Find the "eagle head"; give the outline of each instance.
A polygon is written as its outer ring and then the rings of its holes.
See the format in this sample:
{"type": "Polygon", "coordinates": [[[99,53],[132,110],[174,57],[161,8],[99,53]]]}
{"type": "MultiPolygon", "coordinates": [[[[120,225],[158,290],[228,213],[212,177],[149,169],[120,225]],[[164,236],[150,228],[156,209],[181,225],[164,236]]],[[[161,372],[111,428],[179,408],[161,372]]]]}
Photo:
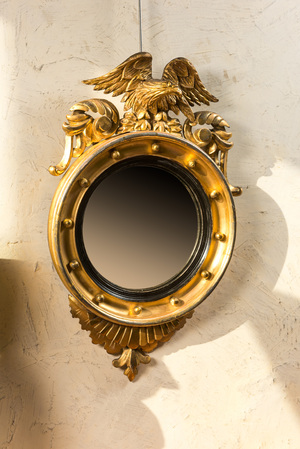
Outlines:
{"type": "Polygon", "coordinates": [[[113,96],[124,94],[121,101],[125,103],[124,110],[126,111],[132,109],[136,114],[147,112],[154,115],[159,111],[167,112],[170,110],[177,114],[181,111],[190,121],[194,121],[194,116],[191,106],[204,104],[209,105],[210,101],[219,101],[204,86],[194,66],[185,58],[176,58],[171,61],[165,66],[163,74],[160,80],[152,78],[152,56],[146,52],[142,52],[132,55],[110,72],[102,76],[84,81],[85,83],[94,85],[94,90],[104,90],[105,93],[113,93],[113,96]]]}
{"type": "Polygon", "coordinates": [[[175,105],[178,99],[182,99],[183,95],[182,91],[179,86],[171,81],[151,79],[138,84],[140,85],[137,88],[134,93],[135,98],[134,105],[135,110],[145,109],[149,111],[155,115],[159,111],[167,111],[170,109],[170,105],[175,105]]]}

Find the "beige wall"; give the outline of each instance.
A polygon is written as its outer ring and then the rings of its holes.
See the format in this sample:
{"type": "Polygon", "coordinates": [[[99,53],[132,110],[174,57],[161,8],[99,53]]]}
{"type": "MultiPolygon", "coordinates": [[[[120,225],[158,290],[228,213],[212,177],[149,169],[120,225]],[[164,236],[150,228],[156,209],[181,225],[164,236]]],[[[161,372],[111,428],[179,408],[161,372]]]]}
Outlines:
{"type": "Polygon", "coordinates": [[[64,138],[61,126],[69,107],[77,100],[93,97],[92,88],[81,84],[80,80],[106,73],[138,49],[137,1],[105,0],[100,1],[16,0],[0,4],[1,121],[1,177],[0,334],[1,340],[0,449],[85,449],[89,447],[103,449],[186,449],[299,449],[300,445],[299,258],[299,87],[300,9],[298,0],[254,0],[201,2],[194,0],[143,0],[144,49],[153,54],[155,75],[159,76],[165,64],[174,57],[185,56],[196,66],[204,83],[221,101],[213,107],[231,124],[235,145],[230,155],[229,167],[231,182],[244,186],[244,196],[237,198],[238,234],[234,258],[221,284],[179,334],[153,354],[153,364],[141,368],[141,376],[132,384],[110,364],[112,359],[102,348],[92,345],[88,335],[70,315],[66,292],[52,267],[46,240],[47,214],[58,180],[48,174],[47,167],[61,158],[64,138]]]}

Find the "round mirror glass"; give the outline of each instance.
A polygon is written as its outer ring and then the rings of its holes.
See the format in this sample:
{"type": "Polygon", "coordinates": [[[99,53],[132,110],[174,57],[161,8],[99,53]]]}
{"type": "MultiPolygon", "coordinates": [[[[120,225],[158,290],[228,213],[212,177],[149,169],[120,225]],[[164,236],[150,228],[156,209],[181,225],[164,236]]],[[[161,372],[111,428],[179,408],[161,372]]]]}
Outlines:
{"type": "Polygon", "coordinates": [[[82,222],[82,236],[86,253],[95,270],[110,282],[127,289],[144,289],[151,288],[166,282],[183,270],[194,250],[199,234],[202,225],[193,200],[186,187],[176,176],[161,168],[142,166],[133,166],[124,168],[111,174],[103,179],[94,190],[87,203],[82,222]]]}

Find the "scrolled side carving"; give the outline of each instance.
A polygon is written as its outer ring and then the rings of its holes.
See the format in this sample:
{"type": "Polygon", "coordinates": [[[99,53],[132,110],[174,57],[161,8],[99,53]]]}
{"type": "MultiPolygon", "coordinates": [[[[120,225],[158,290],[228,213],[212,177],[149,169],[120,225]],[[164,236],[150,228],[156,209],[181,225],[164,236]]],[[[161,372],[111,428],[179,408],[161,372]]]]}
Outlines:
{"type": "MultiPolygon", "coordinates": [[[[183,133],[184,137],[194,143],[209,155],[223,173],[227,180],[227,166],[228,152],[233,146],[233,142],[228,141],[232,137],[232,133],[226,131],[230,126],[221,116],[216,113],[208,111],[203,111],[195,113],[195,121],[191,122],[188,118],[183,125],[183,133]],[[211,128],[206,127],[200,128],[193,131],[193,128],[198,125],[207,125],[211,128]]],[[[228,182],[230,190],[234,196],[240,196],[243,190],[239,187],[234,187],[228,182]]]]}
{"type": "Polygon", "coordinates": [[[117,109],[110,101],[99,99],[92,99],[76,103],[70,109],[71,113],[66,116],[67,120],[62,127],[66,134],[65,141],[65,151],[62,159],[58,165],[49,167],[49,171],[52,175],[57,176],[65,172],[71,161],[72,157],[76,158],[82,155],[86,147],[97,143],[114,135],[119,125],[119,114],[117,109]],[[95,119],[91,114],[92,113],[101,115],[95,119]]]}

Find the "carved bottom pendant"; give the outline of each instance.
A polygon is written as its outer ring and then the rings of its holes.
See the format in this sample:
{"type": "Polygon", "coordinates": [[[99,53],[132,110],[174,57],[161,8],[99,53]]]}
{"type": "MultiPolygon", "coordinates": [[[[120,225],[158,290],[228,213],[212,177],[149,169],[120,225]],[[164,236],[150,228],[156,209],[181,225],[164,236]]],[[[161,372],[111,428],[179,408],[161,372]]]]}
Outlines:
{"type": "MultiPolygon", "coordinates": [[[[194,104],[207,106],[218,101],[205,87],[191,61],[181,57],[174,59],[165,66],[161,79],[152,77],[152,56],[145,51],[131,56],[108,73],[85,81],[85,84],[94,86],[94,90],[123,96],[124,114],[120,115],[115,105],[108,100],[97,98],[76,102],[70,109],[63,127],[66,137],[64,154],[59,164],[50,166],[49,171],[54,176],[65,174],[58,186],[51,205],[48,227],[49,246],[53,262],[58,274],[68,289],[72,315],[80,320],[82,329],[88,330],[93,343],[102,345],[109,354],[120,355],[113,362],[113,366],[122,368],[131,382],[138,373],[138,365],[150,363],[149,352],[170,339],[176,331],[182,328],[197,306],[210,295],[221,279],[230,261],[235,241],[236,221],[233,197],[241,195],[242,189],[229,184],[227,177],[228,154],[233,145],[229,125],[218,113],[207,110],[192,111],[194,104]],[[174,273],[159,274],[163,279],[147,282],[140,288],[126,288],[127,280],[133,272],[139,278],[139,266],[130,265],[130,258],[143,267],[142,258],[132,251],[142,246],[141,241],[160,242],[156,251],[153,247],[141,250],[152,262],[143,273],[150,273],[153,267],[170,267],[178,255],[178,248],[189,248],[184,238],[191,235],[192,217],[196,217],[195,239],[174,273]],[[121,211],[121,216],[113,215],[108,226],[104,227],[105,219],[111,216],[98,200],[90,206],[99,188],[120,174],[126,174],[126,170],[138,170],[139,177],[135,187],[122,197],[127,182],[106,190],[102,197],[113,211],[121,211]],[[113,281],[114,276],[106,275],[102,264],[104,260],[120,261],[119,271],[126,277],[126,281],[113,281]],[[137,191],[141,197],[132,201],[133,223],[142,222],[140,229],[126,223],[123,218],[130,215],[123,199],[116,203],[115,198],[133,198],[137,191]],[[142,240],[133,239],[126,254],[122,247],[128,236],[120,231],[128,228],[133,236],[142,236],[142,240]],[[185,225],[182,219],[192,203],[193,213],[185,225]],[[145,187],[151,192],[158,191],[154,200],[146,200],[145,187]],[[180,112],[185,116],[184,124],[171,115],[180,112]],[[165,183],[158,189],[158,173],[163,173],[165,183]],[[175,237],[169,247],[164,236],[173,233],[175,237]],[[159,219],[169,220],[164,234],[159,219]],[[169,193],[162,206],[156,207],[165,192],[169,193]],[[128,258],[121,262],[118,253],[112,253],[115,248],[128,258]],[[94,264],[94,248],[101,261],[94,264]],[[180,184],[182,195],[174,187],[174,181],[180,184]],[[155,238],[150,239],[153,229],[159,230],[155,238]],[[86,235],[85,223],[93,223],[86,235]],[[96,214],[87,219],[87,209],[96,214]],[[168,262],[163,261],[162,255],[170,255],[168,262]],[[146,205],[146,213],[142,214],[141,204],[146,205]],[[148,181],[144,169],[152,173],[148,181]],[[173,207],[168,212],[165,205],[170,203],[173,207]],[[116,242],[119,235],[123,235],[121,243],[116,242]],[[185,208],[180,207],[180,194],[185,208]],[[103,237],[99,244],[98,235],[103,237]]],[[[132,171],[128,182],[132,185],[132,171]]]]}
{"type": "Polygon", "coordinates": [[[166,342],[180,329],[185,325],[187,319],[192,317],[193,311],[178,319],[159,325],[148,327],[135,327],[119,325],[106,320],[90,312],[84,307],[73,296],[69,295],[69,300],[72,316],[79,319],[82,329],[89,331],[93,343],[103,345],[106,351],[110,354],[121,354],[119,358],[113,360],[113,366],[117,367],[124,368],[124,373],[131,382],[138,373],[138,366],[140,363],[147,364],[151,361],[151,357],[144,352],[151,352],[160,344],[166,342]]]}

